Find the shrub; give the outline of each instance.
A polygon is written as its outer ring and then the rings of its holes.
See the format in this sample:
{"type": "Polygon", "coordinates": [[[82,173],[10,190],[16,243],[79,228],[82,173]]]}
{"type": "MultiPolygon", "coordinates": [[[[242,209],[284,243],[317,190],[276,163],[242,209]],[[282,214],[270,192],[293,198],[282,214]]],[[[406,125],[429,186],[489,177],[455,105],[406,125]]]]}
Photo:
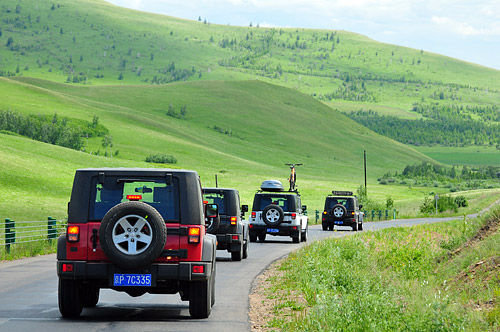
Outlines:
{"type": "Polygon", "coordinates": [[[164,163],[173,164],[177,163],[177,159],[172,155],[160,154],[151,154],[147,157],[146,157],[145,161],[151,163],[159,163],[166,164],[164,163]]]}
{"type": "Polygon", "coordinates": [[[466,198],[467,197],[460,195],[462,196],[459,196],[455,197],[454,201],[458,208],[462,207],[466,207],[468,206],[468,202],[466,198]]]}

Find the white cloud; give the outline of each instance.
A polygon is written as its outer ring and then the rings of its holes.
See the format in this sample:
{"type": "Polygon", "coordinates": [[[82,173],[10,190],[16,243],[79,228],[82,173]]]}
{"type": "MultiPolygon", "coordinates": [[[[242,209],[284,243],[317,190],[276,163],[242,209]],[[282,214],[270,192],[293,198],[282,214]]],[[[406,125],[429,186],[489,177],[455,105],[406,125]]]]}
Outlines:
{"type": "Polygon", "coordinates": [[[498,22],[494,22],[486,27],[475,27],[465,22],[459,22],[453,19],[446,17],[433,16],[431,21],[438,25],[464,36],[500,36],[500,25],[498,22]]]}

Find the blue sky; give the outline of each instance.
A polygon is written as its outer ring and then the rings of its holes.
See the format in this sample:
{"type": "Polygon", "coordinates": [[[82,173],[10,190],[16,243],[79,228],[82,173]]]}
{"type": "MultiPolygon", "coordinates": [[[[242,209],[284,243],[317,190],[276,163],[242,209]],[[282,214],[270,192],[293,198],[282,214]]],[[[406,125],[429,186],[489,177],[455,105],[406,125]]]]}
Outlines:
{"type": "Polygon", "coordinates": [[[272,0],[186,0],[182,1],[168,0],[106,0],[114,4],[135,9],[195,20],[200,16],[212,23],[248,26],[250,22],[261,26],[314,28],[344,30],[360,33],[379,41],[437,53],[472,62],[500,70],[500,0],[272,0]]]}

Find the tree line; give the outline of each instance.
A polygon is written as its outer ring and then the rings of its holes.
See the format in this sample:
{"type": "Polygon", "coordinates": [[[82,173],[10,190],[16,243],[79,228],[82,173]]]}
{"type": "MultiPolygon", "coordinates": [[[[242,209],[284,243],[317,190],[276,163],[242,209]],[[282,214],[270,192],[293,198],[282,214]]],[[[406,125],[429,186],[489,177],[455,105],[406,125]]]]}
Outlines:
{"type": "Polygon", "coordinates": [[[380,115],[376,112],[370,110],[368,111],[357,111],[346,114],[353,120],[382,135],[389,137],[405,144],[417,145],[430,145],[437,144],[445,146],[489,145],[495,145],[500,149],[500,124],[487,124],[483,122],[466,119],[459,117],[441,117],[434,119],[424,119],[414,120],[402,119],[392,116],[388,116],[380,115]]]}
{"type": "Polygon", "coordinates": [[[103,136],[108,133],[108,129],[98,123],[98,117],[95,115],[92,122],[76,119],[60,118],[55,112],[53,116],[35,115],[25,115],[9,110],[0,110],[0,129],[33,139],[42,142],[65,147],[77,150],[81,150],[84,145],[83,137],[103,136]]]}

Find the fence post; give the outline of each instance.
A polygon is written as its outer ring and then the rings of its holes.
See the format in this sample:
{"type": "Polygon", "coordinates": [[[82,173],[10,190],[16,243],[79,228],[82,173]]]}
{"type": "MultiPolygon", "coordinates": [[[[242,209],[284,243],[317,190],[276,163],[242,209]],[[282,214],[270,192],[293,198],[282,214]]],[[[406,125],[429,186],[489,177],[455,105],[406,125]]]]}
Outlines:
{"type": "Polygon", "coordinates": [[[371,210],[371,216],[373,222],[375,219],[375,210],[371,210]]]}
{"type": "Polygon", "coordinates": [[[388,211],[386,208],[385,213],[385,220],[386,220],[390,219],[388,217],[388,211]]]}
{"type": "Polygon", "coordinates": [[[394,209],[393,212],[393,219],[396,220],[396,209],[394,209]]]}
{"type": "Polygon", "coordinates": [[[57,234],[56,221],[56,219],[52,217],[49,216],[48,219],[48,238],[49,242],[52,242],[52,239],[55,239],[57,234]]]}
{"type": "Polygon", "coordinates": [[[315,222],[317,225],[319,218],[319,211],[317,210],[315,210],[315,222]]]}
{"type": "Polygon", "coordinates": [[[378,216],[379,222],[381,220],[382,216],[382,210],[378,210],[378,216]]]}
{"type": "Polygon", "coordinates": [[[366,210],[363,210],[364,218],[366,217],[366,220],[362,220],[364,221],[368,221],[368,219],[369,219],[367,215],[366,210]]]}
{"type": "Polygon", "coordinates": [[[6,218],[5,221],[5,238],[6,248],[6,252],[10,254],[10,244],[16,243],[15,242],[15,221],[8,218],[6,218]]]}

